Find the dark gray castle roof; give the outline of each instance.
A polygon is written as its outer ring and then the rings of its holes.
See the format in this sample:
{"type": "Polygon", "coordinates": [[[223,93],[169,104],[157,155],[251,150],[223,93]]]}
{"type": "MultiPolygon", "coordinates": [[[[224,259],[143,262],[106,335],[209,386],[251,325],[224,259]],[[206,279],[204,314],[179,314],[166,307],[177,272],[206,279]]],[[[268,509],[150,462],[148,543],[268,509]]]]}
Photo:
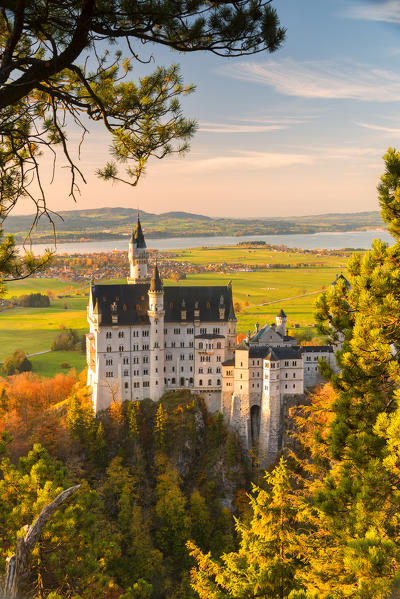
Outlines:
{"type": "Polygon", "coordinates": [[[267,358],[273,361],[275,360],[290,359],[301,359],[301,349],[299,346],[295,347],[280,347],[260,346],[250,346],[250,347],[245,344],[241,344],[238,349],[249,349],[249,358],[267,358]]]}
{"type": "MultiPolygon", "coordinates": [[[[199,311],[199,320],[205,322],[223,322],[230,319],[232,313],[234,318],[232,298],[232,288],[228,286],[181,286],[177,287],[164,287],[164,298],[165,322],[181,322],[182,310],[186,311],[186,321],[193,322],[195,309],[199,311]],[[225,310],[225,318],[220,320],[221,296],[225,310]]],[[[149,309],[149,284],[128,284],[110,285],[96,284],[91,289],[93,307],[101,316],[100,322],[101,326],[112,326],[112,315],[118,316],[118,325],[126,325],[149,324],[149,319],[147,313],[149,309]]]]}
{"type": "Polygon", "coordinates": [[[144,249],[147,247],[146,244],[140,221],[139,214],[138,212],[136,230],[132,232],[131,238],[131,242],[133,246],[139,249],[144,249]]]}
{"type": "Polygon", "coordinates": [[[150,291],[153,292],[158,292],[163,290],[163,286],[161,278],[159,273],[158,266],[156,263],[153,273],[150,285],[150,291]]]}
{"type": "Polygon", "coordinates": [[[333,353],[333,347],[331,346],[301,346],[301,349],[302,353],[315,353],[320,352],[329,353],[333,353]]]}

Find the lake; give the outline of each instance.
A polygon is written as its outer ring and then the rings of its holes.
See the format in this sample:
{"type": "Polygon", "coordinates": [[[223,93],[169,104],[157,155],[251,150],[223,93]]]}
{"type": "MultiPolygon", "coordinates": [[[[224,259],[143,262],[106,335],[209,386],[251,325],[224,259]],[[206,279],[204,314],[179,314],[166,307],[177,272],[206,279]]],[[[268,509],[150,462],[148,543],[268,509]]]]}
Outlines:
{"type": "MultiPolygon", "coordinates": [[[[222,245],[235,245],[241,242],[260,240],[273,245],[285,245],[289,247],[307,249],[316,249],[320,248],[329,249],[356,248],[369,249],[374,238],[378,238],[391,244],[395,242],[388,232],[380,230],[369,230],[366,231],[328,232],[309,234],[263,235],[201,237],[185,237],[150,239],[146,240],[148,248],[162,250],[185,249],[206,246],[210,247],[222,245]]],[[[115,250],[128,250],[129,237],[118,240],[110,240],[69,243],[61,243],[57,245],[56,250],[57,254],[62,254],[108,252],[115,250]]],[[[50,244],[34,244],[31,249],[37,254],[42,253],[50,244]]],[[[49,248],[54,250],[54,246],[49,248]]]]}

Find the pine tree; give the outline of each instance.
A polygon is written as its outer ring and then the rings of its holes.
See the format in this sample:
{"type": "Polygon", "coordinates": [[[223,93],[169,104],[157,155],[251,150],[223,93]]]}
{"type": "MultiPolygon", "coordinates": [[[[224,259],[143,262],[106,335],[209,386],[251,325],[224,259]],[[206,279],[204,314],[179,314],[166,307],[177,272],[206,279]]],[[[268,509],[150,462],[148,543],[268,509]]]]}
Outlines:
{"type": "Polygon", "coordinates": [[[161,403],[160,403],[156,413],[154,428],[154,437],[155,445],[156,449],[160,451],[164,451],[166,447],[166,425],[168,416],[161,403]]]}
{"type": "Polygon", "coordinates": [[[282,460],[271,474],[265,473],[266,489],[254,486],[250,498],[252,517],[248,526],[238,520],[236,526],[239,539],[239,551],[221,555],[220,562],[213,559],[210,553],[205,554],[191,541],[188,546],[197,563],[192,572],[192,584],[201,599],[220,599],[227,597],[234,599],[254,599],[258,598],[279,599],[291,599],[304,597],[300,575],[306,567],[310,538],[302,526],[308,519],[308,507],[299,500],[292,488],[286,463],[282,460]]]}
{"type": "MultiPolygon", "coordinates": [[[[326,371],[337,396],[329,407],[331,417],[326,431],[321,435],[321,428],[316,428],[311,456],[315,458],[317,453],[324,456],[324,472],[311,483],[310,490],[315,507],[319,510],[320,531],[324,541],[313,555],[307,588],[318,588],[322,597],[353,597],[359,599],[383,599],[389,595],[400,565],[399,524],[397,514],[400,508],[399,481],[395,479],[392,467],[397,458],[392,431],[396,429],[397,408],[400,380],[399,350],[400,330],[400,241],[391,246],[376,239],[370,251],[363,256],[355,254],[349,263],[347,276],[350,286],[342,280],[323,293],[317,303],[317,316],[321,331],[330,336],[332,342],[340,342],[340,348],[336,355],[340,373],[326,371]]],[[[393,236],[399,240],[400,153],[390,149],[385,156],[386,171],[378,188],[383,218],[393,236]]]]}

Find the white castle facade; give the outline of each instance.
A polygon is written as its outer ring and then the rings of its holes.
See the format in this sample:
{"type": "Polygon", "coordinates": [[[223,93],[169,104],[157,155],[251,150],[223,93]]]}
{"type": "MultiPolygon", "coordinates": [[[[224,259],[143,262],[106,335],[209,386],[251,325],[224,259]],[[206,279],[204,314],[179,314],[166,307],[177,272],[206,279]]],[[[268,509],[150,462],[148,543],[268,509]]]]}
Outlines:
{"type": "Polygon", "coordinates": [[[156,265],[150,277],[146,244],[138,215],[137,227],[131,238],[129,246],[130,275],[125,285],[91,285],[88,309],[89,332],[87,338],[88,384],[92,392],[93,406],[96,413],[109,407],[113,401],[132,401],[150,398],[156,402],[168,390],[188,389],[203,396],[210,411],[221,411],[227,424],[239,433],[245,448],[257,447],[262,463],[266,464],[275,460],[281,448],[283,419],[287,401],[303,394],[305,389],[321,382],[317,360],[323,358],[334,367],[333,348],[328,346],[302,347],[296,345],[296,340],[286,334],[286,316],[282,310],[276,317],[276,325],[259,328],[242,343],[236,347],[236,323],[231,286],[173,286],[164,288],[156,265]]]}

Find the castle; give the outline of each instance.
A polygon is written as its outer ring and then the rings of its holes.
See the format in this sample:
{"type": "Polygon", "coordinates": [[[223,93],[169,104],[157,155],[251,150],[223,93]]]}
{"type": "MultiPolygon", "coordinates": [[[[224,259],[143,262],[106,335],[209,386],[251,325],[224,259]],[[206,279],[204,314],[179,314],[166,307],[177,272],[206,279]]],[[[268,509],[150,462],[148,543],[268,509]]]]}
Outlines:
{"type": "Polygon", "coordinates": [[[168,390],[188,389],[203,396],[210,411],[221,411],[227,424],[239,433],[245,448],[257,447],[263,464],[267,464],[276,458],[281,448],[282,428],[285,407],[290,399],[303,394],[305,389],[321,382],[317,360],[323,358],[334,368],[333,348],[329,346],[301,347],[296,344],[296,340],[286,334],[286,314],[281,310],[277,316],[276,325],[260,327],[242,343],[236,347],[236,323],[231,286],[169,286],[164,288],[156,264],[150,276],[147,247],[138,214],[137,225],[130,239],[129,248],[130,275],[126,284],[111,285],[91,284],[87,314],[90,329],[87,338],[88,384],[92,392],[93,406],[96,413],[109,407],[113,401],[140,400],[147,398],[157,401],[168,390]]]}

